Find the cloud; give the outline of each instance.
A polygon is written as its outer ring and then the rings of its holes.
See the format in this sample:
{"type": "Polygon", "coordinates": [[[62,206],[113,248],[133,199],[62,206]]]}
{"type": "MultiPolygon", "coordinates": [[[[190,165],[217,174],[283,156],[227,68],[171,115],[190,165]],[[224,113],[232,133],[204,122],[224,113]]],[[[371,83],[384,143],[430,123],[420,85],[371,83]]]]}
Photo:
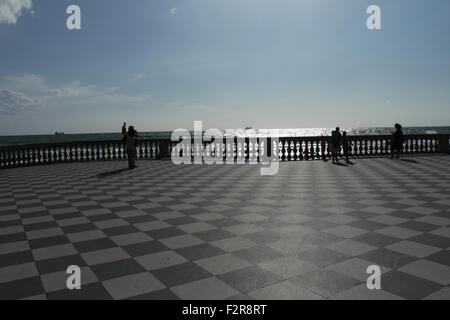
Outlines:
{"type": "Polygon", "coordinates": [[[40,106],[41,103],[36,99],[31,98],[21,92],[17,92],[9,90],[3,90],[0,94],[0,114],[4,114],[13,115],[21,112],[26,111],[32,110],[40,106]]]}
{"type": "Polygon", "coordinates": [[[81,85],[79,81],[74,81],[57,88],[47,88],[46,91],[50,96],[61,98],[68,98],[87,97],[96,96],[96,91],[94,86],[86,85],[85,86],[81,85]]]}
{"type": "Polygon", "coordinates": [[[0,113],[9,114],[15,114],[23,111],[30,110],[38,106],[47,107],[127,107],[125,108],[147,106],[153,97],[149,94],[128,94],[120,93],[120,87],[99,88],[93,85],[82,84],[80,81],[74,81],[56,86],[49,85],[42,77],[32,74],[27,74],[22,76],[13,76],[0,78],[0,92],[2,92],[2,98],[0,102],[0,113]]]}
{"type": "Polygon", "coordinates": [[[132,79],[133,81],[137,81],[145,79],[147,76],[145,74],[141,73],[139,74],[135,74],[132,79]]]}
{"type": "Polygon", "coordinates": [[[15,24],[21,15],[23,10],[30,10],[32,6],[32,0],[0,0],[0,23],[15,24]]]}
{"type": "Polygon", "coordinates": [[[170,9],[169,8],[169,12],[171,15],[175,15],[177,10],[177,9],[178,8],[174,7],[170,9]]]}

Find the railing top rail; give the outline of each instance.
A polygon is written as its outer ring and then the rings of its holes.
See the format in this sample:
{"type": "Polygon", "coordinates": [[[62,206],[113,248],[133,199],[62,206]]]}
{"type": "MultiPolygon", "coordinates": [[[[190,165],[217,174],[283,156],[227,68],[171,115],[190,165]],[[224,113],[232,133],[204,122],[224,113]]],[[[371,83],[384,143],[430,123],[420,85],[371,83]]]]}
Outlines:
{"type": "MultiPolygon", "coordinates": [[[[9,150],[16,150],[38,148],[79,146],[86,145],[119,144],[124,142],[121,140],[102,140],[94,141],[89,141],[57,142],[23,144],[15,145],[0,145],[0,151],[9,150]]],[[[331,136],[297,136],[295,137],[279,137],[280,140],[285,141],[294,141],[300,139],[304,141],[320,141],[321,139],[328,140],[331,136]]],[[[377,140],[382,139],[390,139],[393,135],[348,135],[348,140],[369,139],[377,140]]],[[[436,138],[442,136],[450,136],[443,134],[405,134],[405,139],[418,138],[436,138]]],[[[167,141],[171,141],[171,138],[138,138],[138,142],[145,143],[167,141]]],[[[264,139],[264,136],[259,137],[264,139]]]]}

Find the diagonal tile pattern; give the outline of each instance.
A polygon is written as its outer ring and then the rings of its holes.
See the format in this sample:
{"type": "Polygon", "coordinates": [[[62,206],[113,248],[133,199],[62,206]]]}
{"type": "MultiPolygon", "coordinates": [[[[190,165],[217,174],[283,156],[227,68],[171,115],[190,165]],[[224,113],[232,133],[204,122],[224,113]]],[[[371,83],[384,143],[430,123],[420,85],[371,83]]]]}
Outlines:
{"type": "Polygon", "coordinates": [[[0,299],[316,299],[450,299],[450,158],[445,156],[424,156],[397,161],[380,158],[356,160],[353,166],[335,166],[322,161],[283,162],[276,176],[259,176],[259,166],[245,165],[223,166],[175,166],[169,161],[142,161],[136,170],[124,172],[125,162],[74,163],[3,170],[0,174],[0,299]],[[365,283],[367,266],[375,264],[381,267],[381,290],[368,290],[365,283]],[[82,290],[66,289],[67,269],[71,264],[81,267],[82,290]]]}

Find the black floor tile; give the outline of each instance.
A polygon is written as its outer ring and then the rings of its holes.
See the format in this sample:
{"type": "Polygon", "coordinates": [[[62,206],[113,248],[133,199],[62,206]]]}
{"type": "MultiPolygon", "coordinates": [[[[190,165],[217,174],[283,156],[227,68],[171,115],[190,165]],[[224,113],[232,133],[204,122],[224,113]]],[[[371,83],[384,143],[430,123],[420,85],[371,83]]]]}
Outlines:
{"type": "Polygon", "coordinates": [[[0,300],[13,300],[20,299],[37,295],[45,293],[39,276],[29,278],[8,282],[0,284],[0,300]]]}
{"type": "Polygon", "coordinates": [[[162,283],[168,287],[171,287],[211,277],[211,274],[202,268],[193,263],[189,262],[185,263],[155,270],[154,269],[151,273],[157,277],[162,283]]]}
{"type": "Polygon", "coordinates": [[[256,266],[250,267],[229,272],[218,277],[231,286],[244,293],[248,292],[270,285],[278,282],[283,281],[284,278],[278,275],[271,272],[265,270],[256,266]]]}
{"type": "Polygon", "coordinates": [[[383,248],[379,248],[360,255],[359,257],[366,260],[373,262],[379,265],[384,266],[395,269],[403,266],[416,260],[414,257],[407,255],[394,251],[383,248]]]}
{"type": "Polygon", "coordinates": [[[169,250],[166,246],[157,241],[148,241],[146,242],[128,245],[122,247],[130,256],[135,257],[141,256],[158,252],[169,250]]]}
{"type": "Polygon", "coordinates": [[[57,272],[66,271],[69,265],[76,265],[80,267],[80,268],[87,265],[80,255],[71,255],[68,256],[39,261],[36,262],[36,264],[39,274],[44,274],[57,272]]]}
{"type": "Polygon", "coordinates": [[[133,259],[127,259],[125,260],[121,260],[107,263],[99,264],[90,267],[96,275],[98,279],[102,281],[121,277],[146,271],[146,269],[133,259]]]}
{"type": "Polygon", "coordinates": [[[81,253],[92,251],[94,251],[111,248],[116,247],[118,245],[109,238],[100,238],[102,239],[97,239],[86,241],[81,242],[73,243],[73,246],[81,253]]]}
{"type": "Polygon", "coordinates": [[[433,282],[420,278],[398,271],[393,270],[382,275],[381,281],[381,285],[382,289],[392,293],[409,300],[414,300],[421,299],[438,290],[443,287],[442,286],[433,282]]]}
{"type": "Polygon", "coordinates": [[[64,289],[59,291],[53,292],[47,294],[47,298],[50,300],[111,300],[112,298],[106,290],[101,283],[95,283],[91,284],[85,285],[79,290],[75,290],[77,289],[72,290],[64,289]]]}
{"type": "Polygon", "coordinates": [[[206,244],[195,245],[197,246],[192,246],[175,250],[177,253],[181,255],[187,259],[191,261],[194,261],[211,257],[218,255],[224,254],[226,252],[212,245],[205,243],[206,244]]]}

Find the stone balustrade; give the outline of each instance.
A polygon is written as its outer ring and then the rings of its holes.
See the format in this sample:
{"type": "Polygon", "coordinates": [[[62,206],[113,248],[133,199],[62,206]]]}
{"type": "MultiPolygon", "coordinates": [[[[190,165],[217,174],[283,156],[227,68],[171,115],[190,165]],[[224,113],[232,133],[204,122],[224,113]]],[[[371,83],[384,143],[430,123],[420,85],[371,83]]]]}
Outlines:
{"type": "MultiPolygon", "coordinates": [[[[169,139],[138,139],[137,156],[139,160],[146,160],[168,158],[178,152],[180,157],[185,152],[192,157],[211,156],[221,155],[225,159],[233,159],[237,161],[258,161],[261,154],[268,155],[265,144],[271,144],[270,156],[278,156],[281,161],[296,161],[320,159],[324,160],[330,157],[329,148],[330,137],[279,137],[277,147],[275,139],[250,138],[240,139],[234,138],[234,142],[231,143],[225,139],[211,143],[196,143],[174,142],[169,139]]],[[[76,162],[126,160],[126,153],[122,141],[85,141],[83,142],[50,143],[0,146],[0,169],[43,164],[76,162]]],[[[373,157],[390,155],[391,151],[391,135],[365,135],[363,136],[348,136],[350,157],[373,157]]],[[[421,135],[407,135],[402,154],[421,154],[450,153],[449,141],[450,135],[436,134],[425,134],[421,135]]]]}

